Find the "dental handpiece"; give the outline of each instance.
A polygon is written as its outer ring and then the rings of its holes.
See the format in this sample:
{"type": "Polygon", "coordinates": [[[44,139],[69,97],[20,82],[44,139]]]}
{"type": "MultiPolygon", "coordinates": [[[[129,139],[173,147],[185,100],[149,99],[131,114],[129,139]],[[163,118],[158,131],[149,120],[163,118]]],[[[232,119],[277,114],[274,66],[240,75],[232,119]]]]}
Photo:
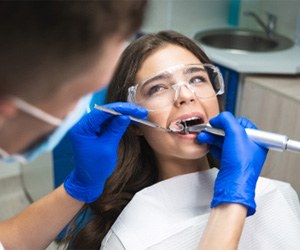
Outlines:
{"type": "MultiPolygon", "coordinates": [[[[299,141],[291,140],[285,135],[264,131],[253,129],[246,128],[245,130],[247,134],[254,142],[263,147],[267,148],[271,150],[281,151],[281,152],[286,150],[288,151],[300,153],[300,143],[299,141]]],[[[185,128],[185,132],[192,132],[196,133],[197,132],[199,133],[204,130],[204,131],[221,136],[225,136],[225,132],[223,130],[211,127],[211,125],[209,124],[198,124],[200,125],[186,126],[185,128]]]]}

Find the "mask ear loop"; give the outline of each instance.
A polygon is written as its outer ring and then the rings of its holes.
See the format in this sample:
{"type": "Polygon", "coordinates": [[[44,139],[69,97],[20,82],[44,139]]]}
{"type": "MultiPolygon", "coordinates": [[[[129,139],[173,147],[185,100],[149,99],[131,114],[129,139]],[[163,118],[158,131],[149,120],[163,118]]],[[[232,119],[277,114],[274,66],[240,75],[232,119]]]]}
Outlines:
{"type": "Polygon", "coordinates": [[[12,99],[18,108],[24,112],[33,116],[38,119],[43,120],[43,121],[56,127],[58,127],[62,122],[62,120],[49,114],[42,110],[28,103],[17,97],[12,97],[12,99]]]}

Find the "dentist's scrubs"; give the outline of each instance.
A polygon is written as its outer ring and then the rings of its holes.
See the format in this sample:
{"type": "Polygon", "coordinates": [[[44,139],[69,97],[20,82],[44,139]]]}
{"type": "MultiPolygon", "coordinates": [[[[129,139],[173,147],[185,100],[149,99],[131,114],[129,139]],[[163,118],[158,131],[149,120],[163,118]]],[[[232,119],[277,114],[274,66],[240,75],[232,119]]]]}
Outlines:
{"type": "MultiPolygon", "coordinates": [[[[213,195],[213,189],[218,170],[214,168],[206,171],[198,172],[171,178],[148,187],[137,193],[122,212],[102,242],[101,250],[113,250],[126,249],[131,250],[154,249],[188,250],[196,249],[207,223],[210,212],[210,205],[213,195]]],[[[263,250],[270,249],[274,250],[279,249],[300,250],[300,209],[298,196],[290,184],[261,177],[257,181],[256,196],[257,210],[255,214],[247,218],[239,244],[239,249],[243,250],[248,249],[263,250]]]]}

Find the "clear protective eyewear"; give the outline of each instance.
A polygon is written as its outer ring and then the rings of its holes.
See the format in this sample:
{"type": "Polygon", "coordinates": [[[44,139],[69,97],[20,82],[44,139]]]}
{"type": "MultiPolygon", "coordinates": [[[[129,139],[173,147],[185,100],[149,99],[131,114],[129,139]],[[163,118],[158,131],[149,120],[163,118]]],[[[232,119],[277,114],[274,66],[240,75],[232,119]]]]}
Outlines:
{"type": "Polygon", "coordinates": [[[145,80],[142,81],[128,88],[128,95],[127,99],[128,101],[144,107],[150,111],[158,111],[170,107],[179,97],[183,93],[180,91],[186,91],[200,100],[211,98],[224,93],[224,82],[221,74],[218,68],[211,64],[179,64],[166,69],[145,80]]]}

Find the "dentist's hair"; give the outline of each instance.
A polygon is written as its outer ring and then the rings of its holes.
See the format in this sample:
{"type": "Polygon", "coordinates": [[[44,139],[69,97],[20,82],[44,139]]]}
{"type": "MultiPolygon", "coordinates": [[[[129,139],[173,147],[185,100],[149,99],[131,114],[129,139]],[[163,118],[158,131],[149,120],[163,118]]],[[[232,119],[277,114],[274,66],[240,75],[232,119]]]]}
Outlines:
{"type": "Polygon", "coordinates": [[[147,0],[130,0],[114,1],[108,0],[86,1],[8,1],[0,1],[0,98],[10,94],[30,100],[42,99],[52,93],[63,84],[68,82],[71,77],[77,76],[91,67],[102,52],[103,46],[108,39],[117,35],[124,41],[138,31],[143,19],[147,0]]]}
{"type": "MultiPolygon", "coordinates": [[[[73,228],[73,232],[68,239],[72,249],[99,249],[102,241],[106,234],[121,212],[132,198],[136,192],[157,182],[158,180],[158,172],[157,163],[153,151],[143,136],[136,136],[135,127],[131,126],[127,130],[122,139],[119,145],[119,151],[117,167],[111,177],[107,180],[103,194],[93,203],[85,206],[78,218],[81,218],[89,210],[92,214],[88,223],[77,221],[77,228],[73,228]]],[[[142,64],[147,58],[158,50],[170,44],[177,45],[186,49],[193,53],[202,63],[211,63],[205,53],[190,39],[174,31],[166,31],[157,33],[145,35],[133,42],[126,48],[121,57],[117,68],[108,89],[106,102],[127,101],[127,90],[135,81],[136,75],[142,64]]],[[[208,160],[211,167],[218,167],[218,163],[208,154],[208,160]]],[[[219,107],[221,111],[223,110],[222,97],[218,96],[219,107]]]]}

